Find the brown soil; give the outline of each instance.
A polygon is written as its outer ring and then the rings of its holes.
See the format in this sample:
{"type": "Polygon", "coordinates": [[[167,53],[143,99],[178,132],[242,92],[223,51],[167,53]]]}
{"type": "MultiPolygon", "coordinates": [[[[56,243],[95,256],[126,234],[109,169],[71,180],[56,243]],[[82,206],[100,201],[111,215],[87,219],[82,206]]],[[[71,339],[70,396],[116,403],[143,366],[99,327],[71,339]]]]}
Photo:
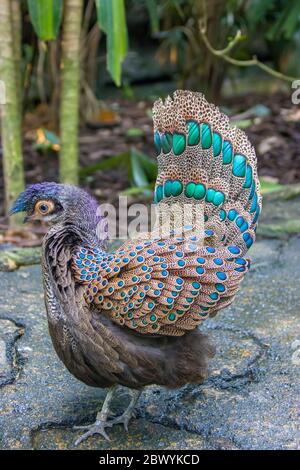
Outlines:
{"type": "MultiPolygon", "coordinates": [[[[281,183],[294,183],[300,181],[300,160],[299,156],[300,136],[300,107],[292,104],[290,97],[282,94],[278,94],[270,96],[248,96],[238,99],[231,100],[224,103],[232,110],[234,115],[240,115],[244,120],[244,112],[255,105],[262,104],[270,109],[269,115],[262,117],[251,117],[253,123],[245,130],[257,151],[259,172],[260,176],[271,177],[281,183]]],[[[94,164],[105,158],[124,152],[133,145],[145,153],[154,157],[152,120],[151,115],[151,102],[124,101],[108,102],[107,106],[114,110],[111,114],[103,112],[91,123],[80,130],[79,142],[80,146],[80,162],[82,167],[94,164]],[[132,136],[130,130],[134,129],[141,129],[141,135],[132,136]]],[[[46,107],[35,114],[26,117],[24,127],[24,155],[26,180],[28,184],[47,180],[58,181],[58,153],[53,150],[44,154],[39,152],[32,146],[36,127],[43,126],[49,129],[54,128],[47,116],[48,111],[46,107]]],[[[106,200],[113,202],[120,191],[128,187],[127,175],[121,170],[115,169],[103,172],[98,170],[91,176],[82,178],[81,185],[93,193],[101,201],[106,200]]],[[[1,172],[0,177],[0,228],[5,229],[7,221],[4,217],[3,192],[3,177],[1,172]]]]}

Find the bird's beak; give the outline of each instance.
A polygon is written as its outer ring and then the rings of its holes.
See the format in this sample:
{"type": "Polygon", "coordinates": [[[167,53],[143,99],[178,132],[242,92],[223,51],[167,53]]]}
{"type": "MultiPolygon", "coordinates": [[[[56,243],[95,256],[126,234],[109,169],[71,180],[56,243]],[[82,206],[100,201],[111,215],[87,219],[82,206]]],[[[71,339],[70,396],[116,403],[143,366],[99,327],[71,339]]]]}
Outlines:
{"type": "Polygon", "coordinates": [[[21,193],[12,206],[9,211],[9,216],[11,216],[15,214],[20,212],[24,212],[26,211],[26,207],[24,203],[25,202],[20,201],[20,199],[22,195],[22,193],[21,193]]]}
{"type": "MultiPolygon", "coordinates": [[[[26,212],[26,206],[22,200],[20,201],[21,194],[17,199],[11,208],[9,212],[9,216],[22,212],[26,212]]],[[[26,223],[33,219],[34,214],[29,214],[31,215],[26,214],[23,220],[23,223],[26,223]]]]}

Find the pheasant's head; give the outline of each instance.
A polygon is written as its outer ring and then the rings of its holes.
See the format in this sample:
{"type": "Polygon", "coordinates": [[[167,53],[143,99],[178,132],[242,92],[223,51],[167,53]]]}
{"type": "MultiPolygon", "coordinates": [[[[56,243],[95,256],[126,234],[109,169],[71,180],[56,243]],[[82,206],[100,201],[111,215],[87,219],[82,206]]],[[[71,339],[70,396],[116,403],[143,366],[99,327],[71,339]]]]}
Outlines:
{"type": "Polygon", "coordinates": [[[10,210],[10,215],[20,212],[27,212],[23,222],[25,222],[32,220],[59,221],[63,212],[63,207],[61,198],[62,188],[63,186],[56,183],[48,182],[28,186],[24,192],[20,193],[10,210]]]}
{"type": "Polygon", "coordinates": [[[52,182],[45,182],[34,184],[27,187],[25,191],[20,194],[13,205],[10,211],[10,215],[20,212],[27,212],[23,222],[34,220],[43,220],[52,224],[62,223],[66,223],[88,228],[93,227],[99,218],[97,215],[97,203],[90,195],[83,190],[74,186],[59,184],[52,182]]]}

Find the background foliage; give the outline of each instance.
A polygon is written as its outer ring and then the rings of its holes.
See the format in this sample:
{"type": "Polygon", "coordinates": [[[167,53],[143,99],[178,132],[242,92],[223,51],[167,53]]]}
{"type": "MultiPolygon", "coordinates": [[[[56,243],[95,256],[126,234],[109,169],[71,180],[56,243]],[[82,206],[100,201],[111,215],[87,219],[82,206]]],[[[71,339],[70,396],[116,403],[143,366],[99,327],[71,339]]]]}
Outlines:
{"type": "MultiPolygon", "coordinates": [[[[2,133],[3,161],[7,211],[11,201],[24,186],[23,156],[18,136],[27,124],[29,115],[38,115],[41,109],[48,111],[48,119],[34,126],[36,134],[33,148],[44,155],[60,153],[58,173],[61,182],[79,183],[79,178],[91,178],[94,170],[126,168],[129,187],[127,194],[149,194],[155,179],[155,164],[150,157],[136,148],[135,142],[146,138],[138,123],[127,131],[131,149],[111,157],[111,161],[104,160],[81,167],[78,148],[78,131],[86,126],[118,126],[118,113],[105,98],[126,100],[153,99],[179,87],[203,91],[212,100],[218,103],[224,96],[239,95],[256,88],[262,91],[274,87],[287,90],[292,80],[300,75],[300,28],[300,3],[296,0],[196,0],[4,0],[0,20],[0,44],[11,44],[11,49],[8,53],[4,46],[0,48],[0,79],[11,83],[7,88],[7,103],[2,110],[2,133]]],[[[238,123],[246,128],[253,120],[245,118],[238,123]]],[[[260,117],[265,111],[262,106],[255,114],[260,117]]]]}

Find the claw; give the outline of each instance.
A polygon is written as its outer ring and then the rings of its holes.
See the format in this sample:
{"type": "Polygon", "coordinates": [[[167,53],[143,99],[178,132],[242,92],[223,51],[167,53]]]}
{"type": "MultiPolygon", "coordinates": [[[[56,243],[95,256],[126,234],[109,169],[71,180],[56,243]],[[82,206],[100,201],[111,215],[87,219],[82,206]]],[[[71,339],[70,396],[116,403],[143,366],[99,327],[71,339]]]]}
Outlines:
{"type": "Polygon", "coordinates": [[[125,432],[128,432],[128,426],[130,421],[133,416],[133,414],[125,414],[125,413],[120,416],[116,418],[111,420],[108,422],[111,426],[111,427],[115,425],[116,424],[123,424],[123,425],[125,432]]]}
{"type": "Polygon", "coordinates": [[[111,419],[107,421],[108,416],[112,416],[109,406],[112,399],[113,393],[115,387],[111,388],[106,397],[103,405],[101,411],[97,415],[95,423],[88,425],[84,425],[74,426],[73,429],[78,430],[87,430],[84,434],[75,441],[75,446],[76,446],[94,434],[98,434],[105,438],[110,443],[110,438],[106,433],[105,428],[111,428],[115,424],[123,424],[125,432],[128,432],[128,425],[131,419],[134,415],[134,408],[140,395],[141,391],[135,390],[131,392],[132,397],[130,402],[126,410],[121,416],[111,419]]]}
{"type": "Polygon", "coordinates": [[[98,434],[102,436],[109,442],[110,442],[110,438],[109,437],[105,431],[105,427],[111,427],[111,426],[110,422],[96,421],[97,422],[91,425],[79,426],[74,426],[73,429],[86,429],[87,431],[75,441],[75,446],[77,446],[78,445],[89,437],[95,435],[93,434],[98,434]]]}

